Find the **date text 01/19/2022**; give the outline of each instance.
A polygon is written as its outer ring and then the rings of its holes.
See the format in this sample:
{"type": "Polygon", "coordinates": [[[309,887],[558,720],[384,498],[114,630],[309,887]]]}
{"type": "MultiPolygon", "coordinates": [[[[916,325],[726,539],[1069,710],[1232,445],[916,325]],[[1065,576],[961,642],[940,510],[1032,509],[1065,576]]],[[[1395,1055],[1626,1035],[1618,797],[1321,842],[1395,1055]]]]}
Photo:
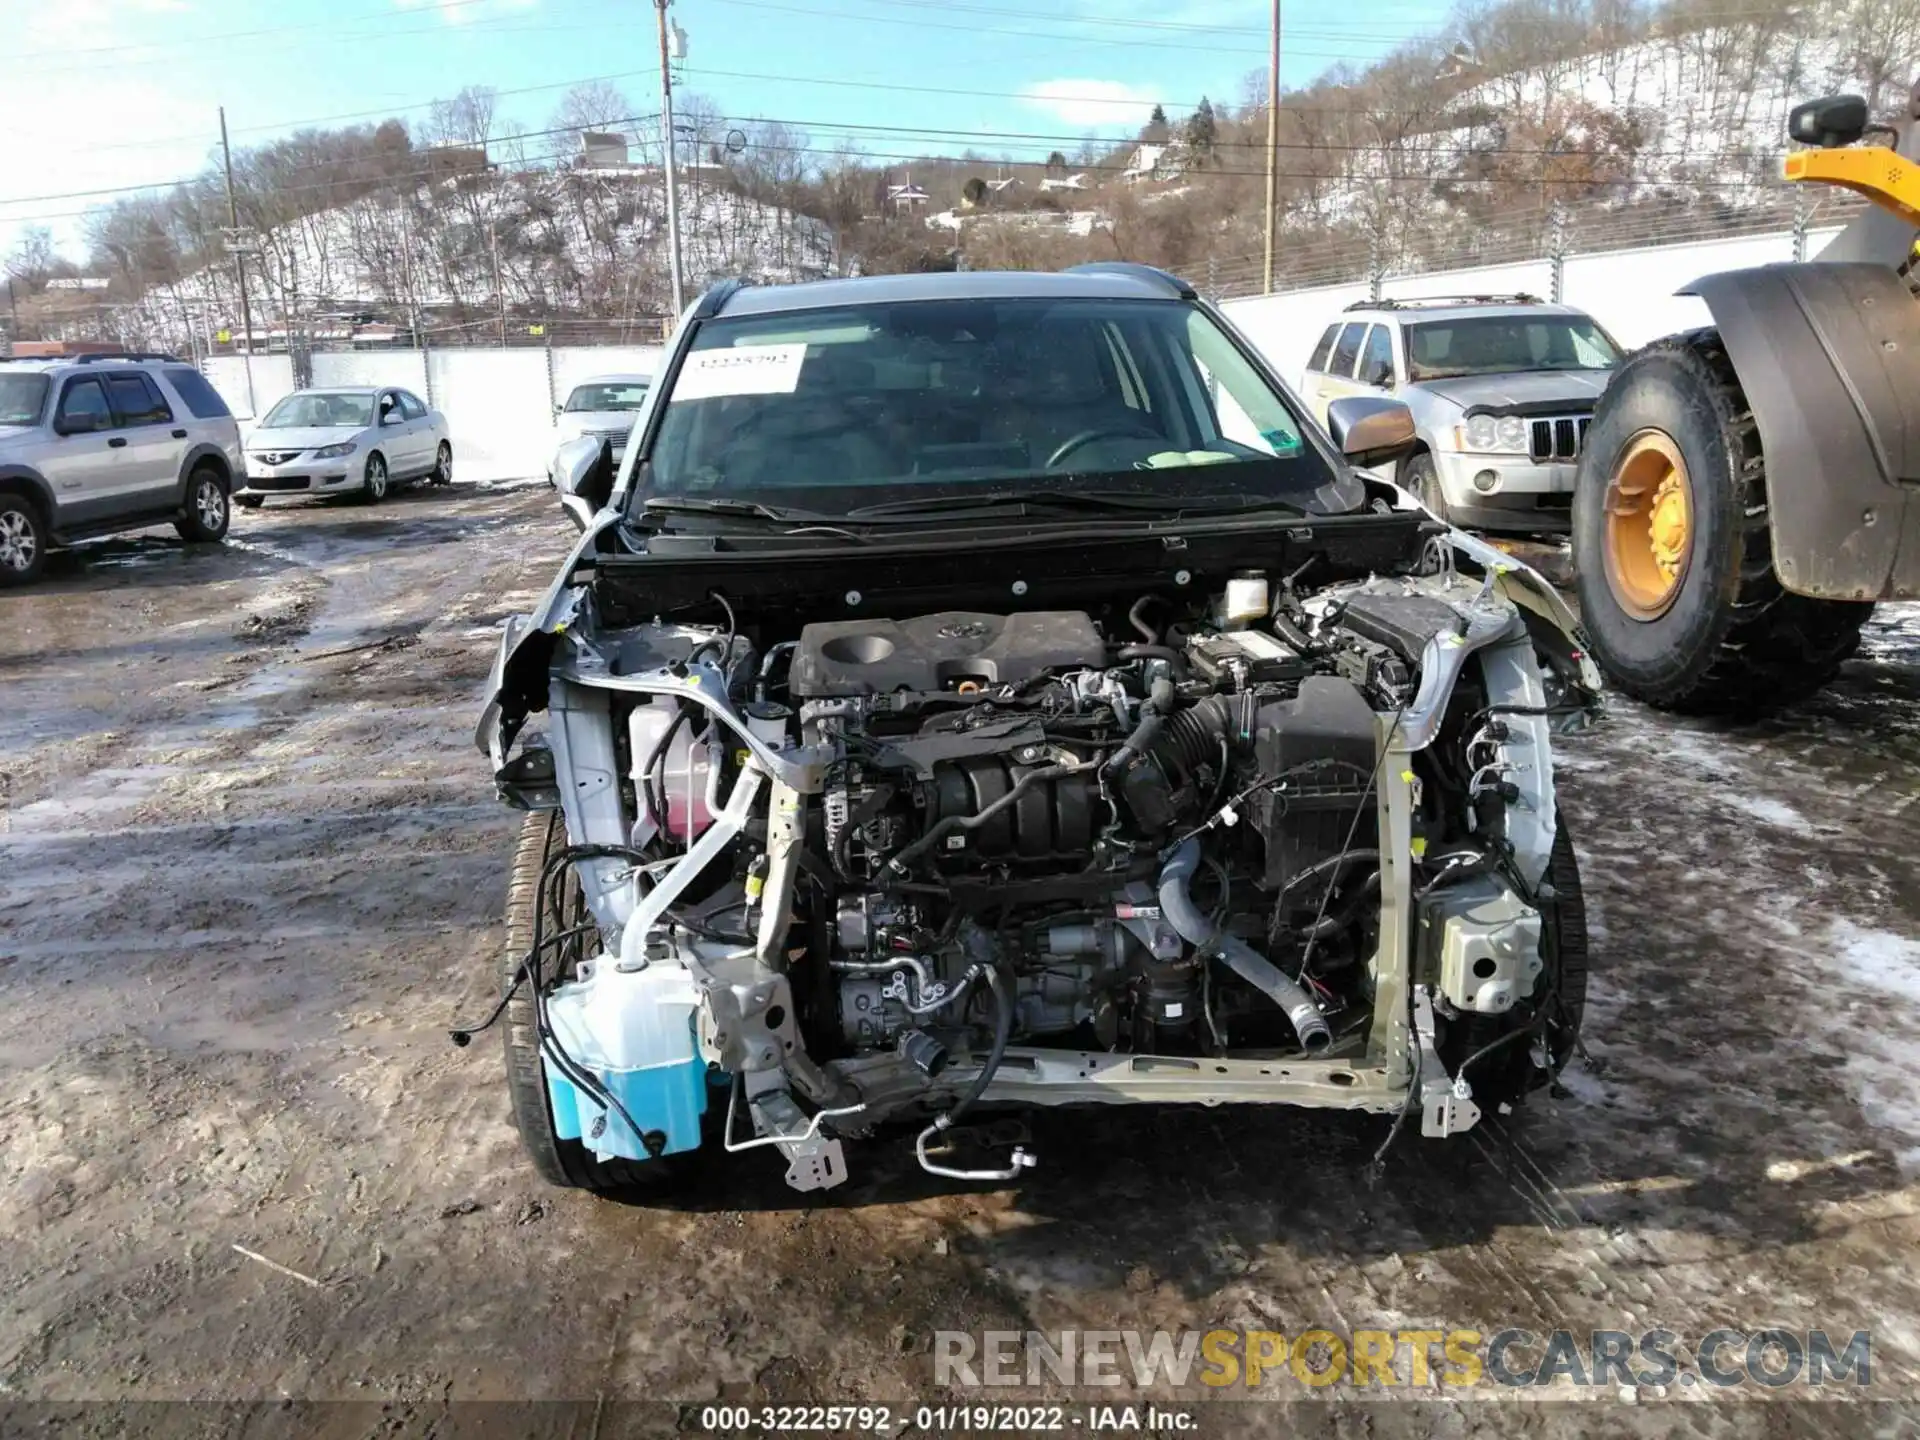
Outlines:
{"type": "Polygon", "coordinates": [[[999,1431],[1019,1434],[1066,1431],[1167,1433],[1194,1429],[1196,1418],[1191,1412],[1148,1406],[1093,1406],[1084,1410],[1057,1405],[919,1405],[910,1410],[883,1405],[803,1405],[799,1406],[708,1406],[700,1414],[700,1429],[712,1434],[813,1432],[888,1435],[911,1432],[931,1433],[999,1431]]]}

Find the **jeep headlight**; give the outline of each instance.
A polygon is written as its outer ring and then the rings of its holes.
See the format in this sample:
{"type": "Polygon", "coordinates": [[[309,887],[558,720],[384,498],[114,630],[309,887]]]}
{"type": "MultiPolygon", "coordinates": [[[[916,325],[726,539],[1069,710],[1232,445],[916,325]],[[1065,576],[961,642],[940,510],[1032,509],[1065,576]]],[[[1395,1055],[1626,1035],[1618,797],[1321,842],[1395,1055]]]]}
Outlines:
{"type": "Polygon", "coordinates": [[[323,447],[313,451],[313,458],[320,459],[326,459],[344,457],[352,454],[356,448],[354,441],[347,441],[323,447]]]}
{"type": "Polygon", "coordinates": [[[1526,421],[1516,416],[1495,416],[1482,414],[1472,416],[1455,430],[1456,443],[1461,450],[1489,453],[1528,454],[1528,434],[1526,421]]]}

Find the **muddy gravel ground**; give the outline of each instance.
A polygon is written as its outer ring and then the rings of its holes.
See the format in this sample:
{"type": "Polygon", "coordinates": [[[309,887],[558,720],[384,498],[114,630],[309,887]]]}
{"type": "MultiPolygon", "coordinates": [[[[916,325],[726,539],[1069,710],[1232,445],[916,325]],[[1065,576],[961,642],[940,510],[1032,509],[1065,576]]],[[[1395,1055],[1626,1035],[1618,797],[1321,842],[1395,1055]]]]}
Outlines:
{"type": "Polygon", "coordinates": [[[1920,612],[1887,613],[1832,692],[1764,726],[1676,723],[1618,702],[1607,727],[1563,749],[1564,794],[1589,887],[1596,965],[1586,1045],[1561,1095],[1446,1144],[1404,1143],[1369,1177],[1384,1120],[1231,1109],[1074,1113],[1032,1123],[1040,1165],[1020,1185],[959,1191],[920,1176],[897,1135],[852,1148],[853,1181],[823,1198],[789,1193],[770,1157],[746,1156],[673,1208],[636,1208],[543,1188],[520,1157],[493,1035],[457,1051],[445,1031],[490,1003],[516,818],[496,802],[470,732],[503,617],[531,606],[571,538],[546,490],[462,488],[398,496],[382,509],[300,504],[241,514],[225,548],[185,547],[166,532],[103,543],[58,560],[45,584],[0,597],[0,1407],[0,1429],[190,1427],[254,1434],[263,1412],[343,1434],[441,1433],[466,1401],[580,1400],[594,1408],[527,1411],[514,1433],[704,1428],[704,1406],[1058,1399],[1083,1429],[1089,1402],[1186,1404],[1202,1432],[1258,1431],[1275,1423],[1342,1433],[1913,1433],[1920,1403],[1920,612]],[[1688,1373],[1663,1386],[1372,1390],[1308,1388],[1282,1373],[1256,1392],[1173,1386],[937,1392],[931,1354],[936,1332],[1318,1328],[1673,1330],[1688,1373]],[[1870,1386],[1694,1385],[1685,1345],[1721,1327],[1872,1334],[1870,1386]],[[97,1401],[296,1401],[292,1411],[48,1406],[97,1401]]]}

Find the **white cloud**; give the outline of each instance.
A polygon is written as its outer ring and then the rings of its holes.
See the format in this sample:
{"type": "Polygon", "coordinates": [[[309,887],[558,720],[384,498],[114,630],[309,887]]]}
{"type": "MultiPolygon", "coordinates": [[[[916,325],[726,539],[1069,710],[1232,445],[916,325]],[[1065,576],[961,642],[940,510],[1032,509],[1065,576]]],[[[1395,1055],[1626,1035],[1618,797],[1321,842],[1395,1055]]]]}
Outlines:
{"type": "Polygon", "coordinates": [[[1027,85],[1022,92],[1023,103],[1074,127],[1099,128],[1120,127],[1135,128],[1147,122],[1158,96],[1144,88],[1117,81],[1060,79],[1027,85]]]}
{"type": "Polygon", "coordinates": [[[456,26],[508,12],[534,8],[540,0],[395,0],[396,5],[403,10],[434,9],[447,24],[456,26]]]}

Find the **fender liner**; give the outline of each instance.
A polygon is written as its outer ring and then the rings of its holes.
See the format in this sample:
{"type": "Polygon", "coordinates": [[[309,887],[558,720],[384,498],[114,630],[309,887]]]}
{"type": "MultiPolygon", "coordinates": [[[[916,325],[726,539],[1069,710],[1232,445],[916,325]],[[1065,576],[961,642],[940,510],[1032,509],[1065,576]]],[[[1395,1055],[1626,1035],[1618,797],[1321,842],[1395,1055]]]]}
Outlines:
{"type": "Polygon", "coordinates": [[[1814,262],[1763,266],[1704,277],[1681,291],[1707,303],[1758,426],[1767,469],[1774,570],[1785,589],[1814,598],[1861,601],[1920,598],[1920,304],[1896,271],[1879,264],[1814,262]]]}
{"type": "Polygon", "coordinates": [[[192,502],[188,484],[192,473],[203,461],[212,460],[224,478],[230,494],[234,488],[234,476],[231,460],[222,448],[209,442],[202,442],[191,447],[184,457],[180,468],[178,484],[180,504],[183,508],[192,502]]]}
{"type": "Polygon", "coordinates": [[[50,526],[55,523],[57,504],[52,488],[41,474],[30,467],[17,464],[0,464],[0,482],[15,482],[23,484],[39,505],[46,523],[50,526]]]}

